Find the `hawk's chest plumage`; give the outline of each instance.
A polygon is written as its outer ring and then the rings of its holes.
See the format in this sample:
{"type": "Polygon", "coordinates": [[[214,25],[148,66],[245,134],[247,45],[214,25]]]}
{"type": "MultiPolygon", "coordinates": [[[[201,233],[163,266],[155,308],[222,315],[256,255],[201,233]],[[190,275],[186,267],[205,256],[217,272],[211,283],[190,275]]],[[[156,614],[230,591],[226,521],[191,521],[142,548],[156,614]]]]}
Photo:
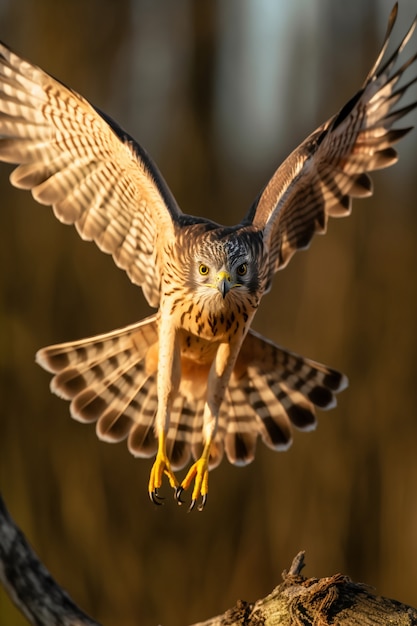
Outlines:
{"type": "Polygon", "coordinates": [[[220,294],[213,293],[213,297],[214,303],[205,301],[201,299],[188,305],[184,304],[177,309],[175,303],[172,308],[172,314],[178,321],[178,326],[185,332],[203,340],[218,342],[232,342],[235,338],[240,338],[247,329],[246,324],[253,314],[254,310],[250,305],[241,299],[233,298],[234,294],[230,294],[222,301],[220,294]],[[214,305],[218,303],[217,307],[214,305]]]}

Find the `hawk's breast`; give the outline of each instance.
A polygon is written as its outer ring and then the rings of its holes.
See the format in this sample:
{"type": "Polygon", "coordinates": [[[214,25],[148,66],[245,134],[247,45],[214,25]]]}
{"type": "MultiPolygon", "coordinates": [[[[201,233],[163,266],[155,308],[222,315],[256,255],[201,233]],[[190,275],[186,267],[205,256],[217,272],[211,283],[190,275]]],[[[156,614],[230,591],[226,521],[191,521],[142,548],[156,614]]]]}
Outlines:
{"type": "MultiPolygon", "coordinates": [[[[248,321],[250,316],[248,308],[245,304],[234,301],[231,298],[228,305],[219,307],[215,309],[197,301],[189,306],[184,306],[179,314],[179,326],[185,335],[190,337],[189,341],[192,343],[196,340],[202,340],[215,343],[231,342],[240,338],[246,332],[248,321]]],[[[225,305],[228,302],[226,297],[225,305]]]]}

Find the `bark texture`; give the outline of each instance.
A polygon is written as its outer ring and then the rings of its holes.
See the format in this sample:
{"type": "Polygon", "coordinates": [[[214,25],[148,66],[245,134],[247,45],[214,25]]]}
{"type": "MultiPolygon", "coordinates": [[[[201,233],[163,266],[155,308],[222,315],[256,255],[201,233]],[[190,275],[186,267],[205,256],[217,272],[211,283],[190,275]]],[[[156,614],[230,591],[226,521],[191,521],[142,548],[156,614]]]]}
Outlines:
{"type": "Polygon", "coordinates": [[[252,604],[240,601],[223,615],[192,626],[328,626],[332,625],[345,626],[372,626],[386,624],[394,626],[417,625],[417,612],[414,608],[374,594],[372,589],[364,585],[352,582],[348,577],[340,574],[320,579],[302,577],[300,573],[304,563],[304,553],[300,552],[294,559],[289,571],[283,573],[283,582],[276,587],[272,593],[252,604]]]}

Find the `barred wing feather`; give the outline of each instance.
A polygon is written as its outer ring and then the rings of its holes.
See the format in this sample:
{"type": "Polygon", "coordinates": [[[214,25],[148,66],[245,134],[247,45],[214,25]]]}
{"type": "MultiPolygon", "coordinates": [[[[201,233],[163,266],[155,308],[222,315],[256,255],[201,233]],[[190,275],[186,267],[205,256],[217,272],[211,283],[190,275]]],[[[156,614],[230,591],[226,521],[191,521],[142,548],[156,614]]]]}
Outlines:
{"type": "Polygon", "coordinates": [[[270,281],[274,272],[285,267],[296,250],[307,248],[315,233],[325,233],[329,216],[342,217],[350,214],[352,198],[366,197],[372,194],[372,185],[368,172],[393,165],[398,157],[393,145],[412,128],[398,128],[392,126],[417,106],[416,101],[401,108],[394,107],[413,83],[417,81],[416,74],[402,87],[397,84],[417,60],[416,53],[395,70],[396,64],[416,26],[415,20],[401,43],[384,64],[383,61],[399,7],[395,5],[391,15],[382,49],[362,88],[338,113],[309,136],[283,163],[274,174],[245,218],[246,223],[251,222],[264,232],[264,241],[269,251],[270,281]]]}
{"type": "Polygon", "coordinates": [[[145,296],[151,306],[159,306],[160,274],[156,268],[155,241],[158,231],[173,231],[173,223],[181,213],[159,172],[144,150],[110,118],[94,109],[85,99],[53,78],[41,69],[20,58],[0,43],[0,160],[19,165],[11,174],[11,183],[18,188],[31,190],[33,196],[39,203],[52,206],[57,218],[67,224],[74,224],[83,240],[94,240],[101,250],[112,255],[117,265],[126,271],[131,280],[142,287],[145,296]]]}

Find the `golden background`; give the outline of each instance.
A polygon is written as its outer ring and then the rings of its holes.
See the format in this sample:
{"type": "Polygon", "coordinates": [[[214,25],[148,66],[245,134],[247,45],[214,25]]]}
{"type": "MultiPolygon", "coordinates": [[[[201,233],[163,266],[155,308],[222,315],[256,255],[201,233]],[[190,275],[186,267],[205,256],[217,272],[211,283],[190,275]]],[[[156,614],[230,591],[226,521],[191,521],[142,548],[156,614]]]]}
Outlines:
{"type": "MultiPolygon", "coordinates": [[[[48,393],[49,376],[33,363],[38,347],[102,332],[133,322],[149,313],[142,295],[107,257],[54,219],[49,208],[36,205],[29,194],[11,188],[8,182],[9,166],[0,166],[0,486],[10,511],[52,574],[86,612],[107,626],[151,625],[183,626],[222,612],[240,598],[253,601],[271,591],[297,551],[306,549],[307,575],[319,577],[341,572],[375,587],[379,593],[417,606],[417,419],[416,415],[417,319],[417,135],[415,131],[400,143],[400,164],[374,176],[374,198],[355,203],[351,218],[330,223],[328,236],[316,238],[309,252],[296,255],[285,272],[279,273],[255,320],[255,329],[280,344],[346,372],[351,382],[334,411],[319,414],[319,428],[312,434],[297,434],[291,451],[279,455],[259,445],[255,463],[241,470],[225,462],[211,474],[208,506],[203,514],[176,507],[167,488],[166,506],[155,508],[148,500],[147,483],[151,462],[132,459],[123,444],[112,446],[98,442],[93,429],[70,420],[67,404],[48,393]]],[[[177,2],[141,0],[0,0],[0,39],[79,92],[112,116],[151,152],[185,213],[203,214],[227,224],[238,222],[275,168],[303,138],[347,101],[363,82],[381,44],[391,0],[322,0],[283,2],[276,0],[181,0],[177,2]]],[[[1,591],[0,622],[12,626],[26,624],[1,591]]],[[[395,36],[397,42],[414,16],[415,2],[402,0],[395,36]]],[[[417,122],[412,113],[405,125],[417,122]]]]}

